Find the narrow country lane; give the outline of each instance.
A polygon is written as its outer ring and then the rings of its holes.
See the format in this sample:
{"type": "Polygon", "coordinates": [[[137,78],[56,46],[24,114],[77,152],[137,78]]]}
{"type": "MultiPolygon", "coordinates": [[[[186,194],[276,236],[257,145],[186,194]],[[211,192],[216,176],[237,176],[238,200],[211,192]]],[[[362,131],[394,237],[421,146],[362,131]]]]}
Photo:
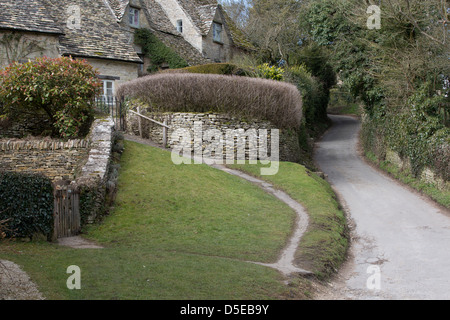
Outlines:
{"type": "Polygon", "coordinates": [[[318,299],[450,299],[450,216],[448,211],[440,208],[416,193],[409,190],[390,178],[374,169],[360,158],[357,151],[358,135],[360,124],[357,119],[345,116],[330,116],[334,124],[318,145],[315,157],[316,162],[323,172],[328,175],[328,179],[344,202],[352,225],[352,242],[348,261],[339,273],[336,279],[319,294],[318,299]]]}

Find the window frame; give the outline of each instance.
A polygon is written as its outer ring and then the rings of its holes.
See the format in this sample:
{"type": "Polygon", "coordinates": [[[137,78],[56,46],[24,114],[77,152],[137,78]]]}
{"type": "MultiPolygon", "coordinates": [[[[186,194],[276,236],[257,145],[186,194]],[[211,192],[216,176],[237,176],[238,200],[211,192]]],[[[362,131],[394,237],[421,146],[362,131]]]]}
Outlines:
{"type": "Polygon", "coordinates": [[[115,85],[115,81],[113,80],[102,80],[103,88],[103,95],[105,98],[110,97],[114,97],[115,85]],[[111,90],[111,95],[108,95],[108,90],[111,90]],[[111,88],[108,88],[108,84],[111,84],[111,88]]]}
{"type": "Polygon", "coordinates": [[[129,26],[135,28],[139,28],[140,26],[140,9],[135,7],[131,7],[131,5],[128,12],[129,18],[129,26]],[[137,23],[136,21],[137,19],[137,23]]]}
{"type": "Polygon", "coordinates": [[[213,22],[213,41],[217,43],[223,44],[223,26],[222,24],[217,22],[213,22]],[[217,27],[221,28],[220,29],[220,32],[218,33],[217,27]]]}
{"type": "Polygon", "coordinates": [[[177,20],[176,25],[177,30],[179,33],[183,33],[183,21],[184,20],[181,19],[177,20]]]}

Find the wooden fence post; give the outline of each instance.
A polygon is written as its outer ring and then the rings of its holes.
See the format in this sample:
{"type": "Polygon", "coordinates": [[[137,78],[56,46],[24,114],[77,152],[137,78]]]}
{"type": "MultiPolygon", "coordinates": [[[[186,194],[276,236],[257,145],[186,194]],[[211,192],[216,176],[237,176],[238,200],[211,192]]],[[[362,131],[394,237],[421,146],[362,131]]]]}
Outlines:
{"type": "Polygon", "coordinates": [[[163,122],[163,124],[166,126],[163,126],[163,147],[166,148],[167,148],[167,142],[168,144],[167,138],[168,140],[167,133],[168,131],[166,125],[167,127],[167,121],[166,118],[163,122]]]}
{"type": "MultiPolygon", "coordinates": [[[[142,121],[140,116],[138,116],[138,122],[139,130],[139,134],[141,138],[143,137],[142,126],[142,121]]],[[[142,113],[140,111],[140,107],[137,107],[137,112],[138,114],[142,113]]]]}

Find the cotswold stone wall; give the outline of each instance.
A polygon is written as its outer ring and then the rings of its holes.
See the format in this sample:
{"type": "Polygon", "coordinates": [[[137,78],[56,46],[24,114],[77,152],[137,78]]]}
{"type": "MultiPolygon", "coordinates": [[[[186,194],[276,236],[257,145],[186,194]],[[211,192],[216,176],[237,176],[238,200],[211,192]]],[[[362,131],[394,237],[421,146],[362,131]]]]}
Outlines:
{"type": "Polygon", "coordinates": [[[76,179],[97,179],[104,180],[106,176],[111,153],[114,126],[114,122],[109,119],[100,119],[93,122],[90,134],[84,139],[80,139],[64,141],[49,138],[9,139],[0,139],[0,170],[34,173],[39,173],[48,177],[54,181],[63,180],[72,181],[76,179]]]}
{"type": "Polygon", "coordinates": [[[111,156],[114,130],[115,130],[115,125],[112,119],[98,119],[94,121],[90,134],[87,138],[89,142],[89,150],[87,155],[87,159],[81,168],[78,180],[85,179],[97,179],[103,182],[106,182],[111,156]]]}
{"type": "Polygon", "coordinates": [[[40,139],[36,138],[22,139],[6,139],[0,140],[0,171],[8,171],[41,174],[48,177],[57,185],[69,185],[80,194],[79,206],[82,225],[94,222],[103,212],[108,192],[112,192],[115,187],[108,184],[110,166],[115,125],[113,119],[96,119],[93,124],[89,135],[84,139],[63,141],[47,138],[40,139]]]}
{"type": "Polygon", "coordinates": [[[76,170],[85,159],[88,153],[88,141],[84,140],[72,140],[65,142],[53,140],[6,140],[0,140],[0,170],[42,174],[55,181],[62,180],[72,180],[75,176],[76,170]]]}
{"type": "Polygon", "coordinates": [[[16,120],[14,123],[10,120],[0,120],[0,139],[14,138],[19,139],[23,138],[27,136],[44,136],[49,133],[51,133],[53,127],[47,115],[43,114],[27,117],[26,119],[16,120]]]}
{"type": "MultiPolygon", "coordinates": [[[[172,134],[179,129],[185,130],[193,137],[189,144],[194,145],[194,139],[202,139],[202,150],[212,147],[209,140],[195,135],[196,131],[194,127],[195,122],[201,123],[202,131],[218,130],[224,139],[228,130],[238,130],[242,129],[246,132],[250,132],[254,128],[258,134],[258,130],[266,129],[269,135],[267,138],[269,152],[271,147],[270,140],[271,129],[278,129],[267,121],[245,120],[235,118],[224,114],[208,113],[203,114],[197,113],[172,113],[156,114],[143,112],[143,115],[162,123],[165,121],[170,128],[167,131],[167,136],[168,148],[173,148],[178,145],[180,139],[173,139],[172,134]]],[[[139,117],[128,112],[126,129],[127,133],[138,136],[142,135],[143,138],[149,139],[159,144],[163,145],[163,127],[145,119],[141,119],[141,126],[139,126],[139,117]]],[[[301,157],[297,131],[292,130],[280,129],[279,153],[281,161],[299,162],[301,157]]],[[[248,156],[249,148],[248,144],[246,150],[248,156]]],[[[231,148],[225,144],[223,148],[231,148]]],[[[235,149],[236,153],[236,147],[231,146],[235,149]]]]}
{"type": "Polygon", "coordinates": [[[112,146],[114,142],[114,135],[115,125],[112,119],[99,119],[95,120],[90,133],[87,138],[89,142],[89,150],[87,156],[87,160],[83,163],[75,180],[71,184],[80,192],[80,211],[82,224],[95,222],[98,217],[102,215],[106,201],[107,193],[112,191],[108,184],[109,169],[112,155],[112,146]]]}
{"type": "MultiPolygon", "coordinates": [[[[426,167],[422,172],[419,178],[421,181],[430,184],[434,184],[438,189],[446,191],[450,191],[450,181],[445,181],[437,174],[430,168],[426,167]]],[[[402,159],[397,152],[391,150],[387,150],[386,154],[386,158],[385,160],[394,165],[401,170],[407,172],[411,172],[411,166],[410,161],[406,159],[402,159]]]]}

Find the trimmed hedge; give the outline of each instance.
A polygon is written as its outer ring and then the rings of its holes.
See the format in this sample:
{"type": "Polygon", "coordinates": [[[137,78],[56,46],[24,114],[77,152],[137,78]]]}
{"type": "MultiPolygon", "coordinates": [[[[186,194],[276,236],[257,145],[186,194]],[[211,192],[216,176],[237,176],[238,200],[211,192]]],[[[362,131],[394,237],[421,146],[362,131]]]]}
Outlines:
{"type": "Polygon", "coordinates": [[[0,172],[0,221],[6,220],[6,236],[22,238],[27,237],[31,238],[34,234],[39,233],[50,236],[53,230],[53,211],[54,207],[53,188],[51,180],[48,178],[40,175],[10,172],[0,172]]]}
{"type": "Polygon", "coordinates": [[[157,74],[137,79],[121,85],[117,91],[117,96],[138,99],[149,106],[152,112],[190,112],[197,113],[214,112],[226,114],[246,119],[265,120],[269,121],[280,128],[287,128],[298,129],[302,122],[302,97],[296,86],[288,83],[264,79],[206,74],[194,74],[183,73],[179,74],[157,74]]]}
{"type": "Polygon", "coordinates": [[[228,75],[245,76],[252,76],[256,77],[256,72],[242,68],[230,63],[213,63],[211,64],[198,65],[179,69],[169,69],[160,72],[163,73],[187,73],[208,74],[228,75]]]}

